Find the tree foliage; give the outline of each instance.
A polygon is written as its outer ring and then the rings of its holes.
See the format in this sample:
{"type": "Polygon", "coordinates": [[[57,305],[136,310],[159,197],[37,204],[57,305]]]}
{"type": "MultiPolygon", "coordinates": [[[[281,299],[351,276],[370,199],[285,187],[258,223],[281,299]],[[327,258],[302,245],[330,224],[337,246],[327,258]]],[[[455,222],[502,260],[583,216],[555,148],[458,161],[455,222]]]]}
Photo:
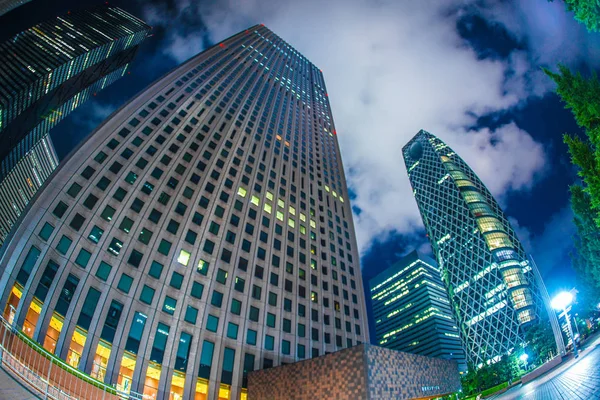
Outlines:
{"type": "Polygon", "coordinates": [[[580,73],[574,74],[566,67],[561,65],[559,69],[560,73],[554,73],[546,69],[545,71],[557,84],[557,93],[566,104],[566,108],[572,111],[576,121],[584,130],[586,135],[585,139],[575,135],[565,135],[564,140],[568,146],[572,162],[581,169],[577,172],[585,184],[584,191],[590,196],[591,208],[596,225],[600,228],[600,129],[600,82],[595,74],[586,79],[580,73]]]}
{"type": "Polygon", "coordinates": [[[546,320],[534,325],[528,329],[525,335],[525,339],[527,343],[527,353],[529,357],[528,362],[534,365],[540,365],[557,355],[556,344],[553,331],[549,321],[546,320]]]}
{"type": "Polygon", "coordinates": [[[575,18],[578,22],[583,23],[590,32],[594,31],[596,32],[600,31],[600,2],[597,0],[565,0],[568,10],[574,12],[575,18]]]}
{"type": "Polygon", "coordinates": [[[485,390],[506,382],[520,378],[525,372],[523,362],[519,360],[516,352],[509,355],[505,355],[497,362],[489,365],[485,365],[481,368],[477,369],[470,366],[468,373],[463,376],[461,380],[464,395],[467,396],[480,393],[485,390]]]}
{"type": "Polygon", "coordinates": [[[571,205],[574,215],[574,221],[577,228],[577,236],[575,239],[575,254],[573,254],[573,267],[577,274],[578,285],[580,293],[585,297],[592,297],[588,300],[592,301],[597,297],[592,293],[596,290],[600,290],[600,231],[597,225],[597,216],[592,209],[591,197],[581,185],[571,185],[571,205]]]}
{"type": "Polygon", "coordinates": [[[577,235],[575,239],[575,252],[573,256],[573,266],[577,274],[580,291],[589,295],[591,301],[600,291],[600,82],[595,74],[588,78],[584,77],[579,73],[574,74],[567,67],[559,65],[559,73],[544,70],[557,84],[557,93],[565,104],[566,108],[571,110],[578,125],[582,127],[585,137],[565,134],[564,138],[573,164],[578,167],[578,173],[584,185],[574,185],[570,187],[571,197],[571,206],[575,217],[574,221],[577,228],[577,235]]]}

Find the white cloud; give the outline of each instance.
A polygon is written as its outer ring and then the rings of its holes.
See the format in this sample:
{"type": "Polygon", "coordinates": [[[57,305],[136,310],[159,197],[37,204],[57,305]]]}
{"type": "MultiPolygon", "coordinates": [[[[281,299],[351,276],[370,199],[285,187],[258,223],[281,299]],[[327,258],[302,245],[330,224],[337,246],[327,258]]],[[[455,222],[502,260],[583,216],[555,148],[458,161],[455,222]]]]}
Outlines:
{"type": "MultiPolygon", "coordinates": [[[[501,197],[508,192],[530,188],[544,168],[544,148],[526,132],[511,123],[492,131],[485,129],[476,131],[466,128],[475,124],[478,116],[516,106],[530,95],[543,95],[549,88],[547,81],[531,63],[535,59],[554,60],[544,50],[552,41],[543,37],[544,28],[522,28],[511,16],[531,24],[545,24],[543,20],[522,17],[530,9],[493,2],[487,16],[503,23],[518,36],[526,38],[538,48],[531,53],[514,52],[508,60],[481,60],[456,32],[456,24],[468,1],[374,1],[363,0],[322,2],[315,0],[296,2],[245,0],[199,3],[192,8],[187,0],[179,2],[180,14],[195,13],[214,41],[219,41],[253,24],[264,23],[323,70],[331,101],[349,186],[357,196],[353,204],[362,210],[355,220],[359,244],[364,252],[374,238],[381,238],[393,231],[409,233],[422,226],[416,205],[412,196],[401,153],[402,146],[421,128],[437,135],[452,147],[467,161],[495,195],[501,197]]],[[[202,48],[203,36],[188,29],[172,33],[168,47],[164,51],[180,62],[194,55],[202,48]]],[[[149,16],[155,15],[157,10],[148,7],[149,16]]],[[[562,46],[550,49],[558,54],[562,46]]]]}

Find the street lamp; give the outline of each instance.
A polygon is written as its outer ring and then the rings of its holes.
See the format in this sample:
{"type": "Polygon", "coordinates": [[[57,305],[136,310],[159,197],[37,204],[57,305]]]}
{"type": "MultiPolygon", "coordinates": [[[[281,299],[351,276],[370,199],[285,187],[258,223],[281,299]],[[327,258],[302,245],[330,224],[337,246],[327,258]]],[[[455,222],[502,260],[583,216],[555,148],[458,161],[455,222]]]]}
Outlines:
{"type": "Polygon", "coordinates": [[[526,370],[527,370],[528,362],[528,355],[527,353],[523,353],[523,354],[519,356],[519,358],[523,363],[524,361],[525,369],[526,370]]]}
{"type": "Polygon", "coordinates": [[[573,295],[569,292],[562,292],[555,296],[551,303],[552,308],[556,310],[562,310],[564,313],[566,321],[568,333],[573,343],[574,353],[575,358],[579,357],[578,356],[578,351],[577,347],[571,326],[570,318],[568,313],[567,308],[573,301],[573,295]]]}

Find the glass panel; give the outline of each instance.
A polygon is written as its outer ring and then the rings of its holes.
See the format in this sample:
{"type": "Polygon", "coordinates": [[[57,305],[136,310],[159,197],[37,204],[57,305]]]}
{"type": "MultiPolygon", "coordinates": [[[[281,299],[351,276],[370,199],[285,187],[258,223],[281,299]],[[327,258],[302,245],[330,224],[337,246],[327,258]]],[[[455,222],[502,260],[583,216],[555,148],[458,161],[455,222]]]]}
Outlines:
{"type": "Polygon", "coordinates": [[[218,400],[230,400],[231,398],[231,386],[226,384],[221,384],[219,389],[218,400]]]}
{"type": "Polygon", "coordinates": [[[208,390],[209,386],[208,384],[208,380],[201,378],[197,378],[195,395],[194,400],[208,400],[208,390]]]}
{"type": "Polygon", "coordinates": [[[44,348],[51,353],[54,354],[56,346],[61,331],[63,326],[64,318],[55,312],[54,312],[51,318],[43,345],[44,348]]]}
{"type": "Polygon", "coordinates": [[[504,232],[504,227],[502,223],[496,218],[492,217],[483,217],[476,220],[479,228],[480,232],[484,233],[494,231],[500,231],[504,232]]]}
{"type": "Polygon", "coordinates": [[[143,399],[156,399],[157,397],[160,378],[162,366],[160,364],[150,361],[148,367],[144,384],[143,399]]]}
{"type": "Polygon", "coordinates": [[[198,374],[198,377],[208,379],[210,376],[210,374],[214,349],[214,343],[205,340],[203,343],[198,374]]]}
{"type": "Polygon", "coordinates": [[[68,364],[75,368],[79,367],[80,358],[84,348],[87,338],[88,332],[78,326],[76,326],[71,342],[66,360],[68,364]]]}
{"type": "Polygon", "coordinates": [[[140,342],[147,318],[147,316],[137,311],[133,319],[126,344],[124,353],[121,361],[119,375],[116,388],[126,393],[130,393],[133,375],[137,361],[137,353],[139,349],[140,342]]]}
{"type": "Polygon", "coordinates": [[[479,192],[473,191],[466,191],[462,193],[464,198],[467,203],[480,202],[486,202],[485,198],[479,192]]]}
{"type": "Polygon", "coordinates": [[[491,251],[498,248],[509,247],[514,247],[507,234],[500,232],[496,232],[494,233],[489,233],[484,236],[488,246],[491,251]]]}
{"type": "Polygon", "coordinates": [[[94,357],[92,368],[90,375],[95,378],[103,382],[105,377],[106,372],[106,368],[111,352],[112,348],[112,344],[100,339],[97,348],[96,353],[94,357]]]}

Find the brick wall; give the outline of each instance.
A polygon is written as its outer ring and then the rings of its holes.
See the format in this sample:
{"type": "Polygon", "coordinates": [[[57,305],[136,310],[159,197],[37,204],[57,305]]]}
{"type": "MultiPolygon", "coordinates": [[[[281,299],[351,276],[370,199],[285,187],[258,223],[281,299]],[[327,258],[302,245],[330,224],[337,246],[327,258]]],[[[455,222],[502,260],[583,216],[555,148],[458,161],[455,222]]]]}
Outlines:
{"type": "Polygon", "coordinates": [[[461,386],[456,362],[405,353],[369,345],[361,345],[320,357],[266,370],[256,371],[249,374],[248,400],[272,400],[337,399],[341,400],[368,399],[407,399],[428,397],[457,391],[461,386]]]}
{"type": "Polygon", "coordinates": [[[365,345],[368,375],[369,399],[383,400],[388,399],[406,399],[421,398],[455,392],[460,388],[460,381],[457,362],[406,353],[370,345],[365,345]]]}

